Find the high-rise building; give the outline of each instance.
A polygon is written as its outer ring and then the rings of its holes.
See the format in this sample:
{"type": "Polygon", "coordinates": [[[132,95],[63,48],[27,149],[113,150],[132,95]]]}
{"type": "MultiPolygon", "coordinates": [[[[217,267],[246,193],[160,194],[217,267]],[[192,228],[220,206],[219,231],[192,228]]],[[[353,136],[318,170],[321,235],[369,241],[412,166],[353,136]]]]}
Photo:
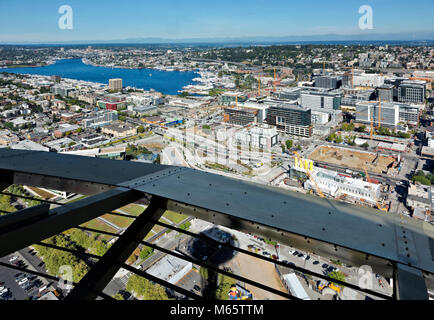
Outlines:
{"type": "Polygon", "coordinates": [[[235,137],[236,142],[242,145],[249,145],[258,148],[263,148],[269,150],[279,142],[278,135],[276,127],[267,125],[258,125],[260,126],[255,126],[249,129],[244,129],[236,132],[235,137]]]}
{"type": "Polygon", "coordinates": [[[314,110],[329,111],[338,110],[341,105],[341,92],[331,92],[333,91],[326,92],[322,92],[306,91],[301,93],[301,97],[300,104],[304,107],[314,110]]]}
{"type": "Polygon", "coordinates": [[[95,113],[89,117],[82,120],[82,124],[84,128],[95,128],[102,127],[108,125],[117,120],[118,120],[118,113],[115,111],[106,110],[102,110],[95,113]]]}
{"type": "Polygon", "coordinates": [[[370,125],[372,120],[372,123],[375,127],[380,126],[395,129],[400,121],[399,114],[399,105],[395,104],[387,103],[382,103],[380,112],[380,104],[377,102],[366,103],[360,102],[356,106],[356,122],[365,124],[370,125]]]}
{"type": "Polygon", "coordinates": [[[121,91],[123,86],[122,83],[122,79],[110,79],[109,82],[109,90],[112,91],[121,91]]]}
{"type": "Polygon", "coordinates": [[[394,86],[390,84],[385,84],[382,86],[377,88],[377,98],[383,102],[393,102],[394,93],[393,95],[394,86]]]}
{"type": "Polygon", "coordinates": [[[258,111],[257,109],[247,108],[227,108],[225,109],[224,118],[224,122],[232,124],[244,126],[253,123],[257,123],[258,121],[258,111]]]}
{"type": "Polygon", "coordinates": [[[315,87],[329,89],[336,89],[340,87],[342,83],[342,79],[338,77],[332,76],[322,76],[315,78],[315,87]]]}
{"type": "Polygon", "coordinates": [[[276,126],[279,131],[289,134],[307,137],[310,137],[312,134],[311,117],[311,110],[302,106],[281,104],[277,106],[272,106],[268,109],[267,116],[267,124],[276,126]]]}
{"type": "Polygon", "coordinates": [[[412,81],[402,81],[398,88],[398,102],[424,103],[426,94],[426,82],[422,81],[412,81]]]}
{"type": "Polygon", "coordinates": [[[357,75],[354,75],[353,80],[353,82],[354,86],[373,87],[373,88],[381,86],[384,84],[385,78],[384,76],[377,74],[361,74],[357,75]]]}

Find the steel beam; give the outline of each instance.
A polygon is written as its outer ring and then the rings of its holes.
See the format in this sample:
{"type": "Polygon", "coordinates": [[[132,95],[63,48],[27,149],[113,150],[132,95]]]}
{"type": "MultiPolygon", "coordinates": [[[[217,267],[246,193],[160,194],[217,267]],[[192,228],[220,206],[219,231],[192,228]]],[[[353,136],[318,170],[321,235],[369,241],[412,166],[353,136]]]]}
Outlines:
{"type": "Polygon", "coordinates": [[[401,263],[429,273],[434,273],[433,250],[434,226],[414,219],[404,218],[404,225],[391,214],[387,214],[380,211],[275,188],[269,187],[185,168],[148,165],[136,163],[37,152],[10,150],[0,150],[0,169],[13,174],[13,183],[32,183],[36,186],[48,186],[55,189],[67,191],[69,182],[83,189],[87,184],[89,192],[104,186],[108,188],[122,187],[169,199],[168,208],[214,223],[244,232],[253,233],[305,250],[352,265],[370,264],[376,272],[392,278],[393,263],[401,263]],[[407,241],[410,246],[405,246],[407,241]]]}
{"type": "Polygon", "coordinates": [[[136,219],[97,263],[83,278],[75,288],[70,293],[65,300],[91,300],[95,299],[97,295],[94,291],[103,291],[107,285],[119,270],[123,264],[134,251],[137,248],[137,244],[150,232],[154,225],[153,220],[158,220],[166,210],[166,200],[158,197],[153,197],[150,204],[146,210],[136,219]]]}
{"type": "Polygon", "coordinates": [[[40,205],[18,211],[9,214],[5,216],[0,217],[0,232],[4,232],[8,229],[16,228],[20,226],[20,225],[32,223],[47,216],[49,213],[49,205],[47,204],[40,205]]]}
{"type": "Polygon", "coordinates": [[[49,214],[38,220],[33,222],[28,222],[0,233],[0,257],[7,255],[32,244],[36,243],[100,216],[106,213],[143,198],[145,195],[140,192],[124,188],[117,188],[91,197],[53,209],[49,214]]]}
{"type": "Polygon", "coordinates": [[[428,300],[428,294],[426,285],[424,277],[422,271],[407,265],[402,264],[398,263],[396,266],[395,275],[395,281],[397,300],[428,300]]]}

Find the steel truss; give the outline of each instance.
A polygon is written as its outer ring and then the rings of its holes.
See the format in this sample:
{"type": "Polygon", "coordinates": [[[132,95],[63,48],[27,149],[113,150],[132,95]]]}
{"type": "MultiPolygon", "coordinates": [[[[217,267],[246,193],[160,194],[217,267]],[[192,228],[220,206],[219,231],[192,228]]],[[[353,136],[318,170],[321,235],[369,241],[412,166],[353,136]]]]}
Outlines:
{"type": "MultiPolygon", "coordinates": [[[[0,150],[0,187],[5,188],[13,183],[72,192],[91,196],[76,202],[64,205],[55,201],[35,199],[25,196],[21,198],[41,201],[42,205],[20,211],[0,218],[0,245],[0,256],[4,256],[55,235],[84,223],[107,213],[134,219],[129,228],[121,235],[115,243],[74,288],[66,299],[72,300],[95,299],[110,281],[118,269],[123,268],[193,298],[200,297],[125,264],[127,258],[140,243],[170,255],[175,256],[290,299],[295,297],[240,276],[234,275],[209,264],[143,241],[144,235],[157,225],[218,245],[282,266],[283,263],[222,243],[158,222],[159,218],[167,209],[244,232],[258,234],[270,239],[332,259],[355,266],[370,265],[374,271],[394,280],[394,299],[427,299],[427,284],[431,287],[434,270],[434,230],[432,225],[397,215],[379,214],[376,210],[359,207],[232,179],[186,168],[151,165],[63,155],[50,153],[10,150],[0,150]],[[138,217],[114,212],[117,208],[144,199],[150,203],[147,210],[138,217]],[[49,205],[59,206],[50,209],[49,205]]],[[[283,266],[326,280],[345,285],[353,289],[385,299],[391,297],[300,268],[283,266]]],[[[8,196],[21,197],[3,192],[8,196]]],[[[102,231],[79,227],[91,231],[102,231]]]]}

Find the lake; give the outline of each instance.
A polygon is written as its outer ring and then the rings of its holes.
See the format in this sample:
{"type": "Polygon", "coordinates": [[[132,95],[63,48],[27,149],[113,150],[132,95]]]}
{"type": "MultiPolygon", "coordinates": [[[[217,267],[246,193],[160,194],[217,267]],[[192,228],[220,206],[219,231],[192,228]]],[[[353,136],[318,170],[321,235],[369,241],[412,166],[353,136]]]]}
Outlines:
{"type": "Polygon", "coordinates": [[[108,85],[109,79],[116,78],[122,78],[124,87],[130,86],[146,90],[153,89],[164,94],[175,95],[186,85],[194,84],[193,79],[200,76],[195,72],[164,71],[149,69],[125,69],[104,67],[100,67],[84,64],[81,59],[68,59],[66,60],[59,60],[54,64],[48,66],[40,67],[12,68],[0,69],[0,72],[6,72],[18,74],[26,74],[48,76],[57,75],[64,78],[100,83],[108,85]]]}

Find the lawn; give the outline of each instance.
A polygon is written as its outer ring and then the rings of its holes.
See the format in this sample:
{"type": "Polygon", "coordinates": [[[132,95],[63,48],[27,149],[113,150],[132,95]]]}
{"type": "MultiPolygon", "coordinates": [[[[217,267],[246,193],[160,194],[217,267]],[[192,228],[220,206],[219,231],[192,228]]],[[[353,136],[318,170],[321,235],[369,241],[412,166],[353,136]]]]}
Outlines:
{"type": "MultiPolygon", "coordinates": [[[[116,230],[105,223],[98,219],[94,219],[82,225],[84,227],[99,230],[106,232],[116,233],[116,230]]],[[[104,240],[108,240],[112,238],[113,237],[109,235],[105,235],[101,234],[100,237],[100,238],[104,240]]]]}
{"type": "MultiPolygon", "coordinates": [[[[172,221],[173,223],[178,224],[188,218],[188,216],[184,215],[171,211],[166,211],[164,215],[163,216],[168,219],[172,221]]],[[[165,223],[167,223],[167,221],[160,219],[160,222],[165,223]]]]}
{"type": "Polygon", "coordinates": [[[110,214],[106,214],[101,217],[111,222],[116,225],[120,228],[126,228],[135,220],[132,218],[117,216],[110,214]]]}
{"type": "Polygon", "coordinates": [[[145,209],[141,206],[134,204],[130,204],[126,206],[119,209],[131,215],[137,216],[141,214],[145,209]]]}

